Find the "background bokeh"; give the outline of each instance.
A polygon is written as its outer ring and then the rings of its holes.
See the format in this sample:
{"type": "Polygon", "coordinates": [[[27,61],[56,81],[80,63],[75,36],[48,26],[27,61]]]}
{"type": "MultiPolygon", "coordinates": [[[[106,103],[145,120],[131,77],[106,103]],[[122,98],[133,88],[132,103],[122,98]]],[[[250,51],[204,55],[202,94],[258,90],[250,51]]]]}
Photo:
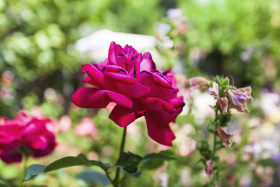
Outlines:
{"type": "MultiPolygon", "coordinates": [[[[66,128],[57,134],[59,145],[51,156],[37,160],[31,160],[30,163],[48,163],[62,156],[86,153],[89,157],[113,164],[117,160],[121,129],[107,118],[111,108],[96,110],[76,108],[71,102],[70,98],[75,89],[82,85],[81,64],[95,62],[92,48],[85,52],[77,49],[77,41],[101,30],[108,29],[116,33],[127,33],[128,40],[133,42],[133,37],[153,37],[153,42],[146,44],[155,49],[157,57],[156,65],[161,69],[172,68],[178,76],[178,85],[187,105],[177,121],[172,127],[177,137],[172,149],[178,156],[179,160],[156,164],[141,174],[139,178],[129,178],[125,181],[126,186],[201,186],[208,180],[203,171],[203,165],[199,161],[199,154],[195,149],[195,145],[212,138],[207,132],[207,127],[213,117],[213,112],[209,105],[213,105],[214,100],[207,92],[195,91],[191,92],[185,86],[186,79],[195,76],[210,78],[216,75],[229,76],[232,84],[238,87],[252,86],[254,102],[249,105],[250,114],[236,113],[229,129],[234,135],[233,139],[234,147],[219,152],[224,168],[222,186],[280,186],[280,154],[279,150],[280,132],[280,0],[150,0],[104,0],[100,1],[94,0],[0,0],[0,116],[13,117],[22,109],[38,114],[42,114],[60,122],[66,128]],[[76,128],[84,118],[92,119],[96,128],[91,136],[79,137],[76,128]],[[155,170],[157,164],[162,166],[155,170]]],[[[99,177],[97,183],[79,179],[84,168],[77,167],[52,173],[51,175],[37,177],[31,184],[39,185],[48,183],[52,186],[98,186],[106,184],[106,180],[99,177]]],[[[168,149],[153,142],[148,138],[143,120],[142,118],[128,127],[128,140],[126,150],[142,155],[168,149]]],[[[18,175],[18,165],[6,165],[0,161],[0,177],[12,179],[18,175]]],[[[90,46],[100,44],[100,50],[108,50],[109,43],[102,43],[102,37],[97,41],[91,41],[90,46]]],[[[100,172],[93,167],[89,171],[100,172]]]]}

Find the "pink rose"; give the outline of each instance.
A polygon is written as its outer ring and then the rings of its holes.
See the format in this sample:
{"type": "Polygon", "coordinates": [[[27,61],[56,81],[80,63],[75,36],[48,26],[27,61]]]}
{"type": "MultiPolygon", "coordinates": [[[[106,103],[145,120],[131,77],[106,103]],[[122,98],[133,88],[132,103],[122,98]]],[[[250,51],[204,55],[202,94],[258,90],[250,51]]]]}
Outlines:
{"type": "Polygon", "coordinates": [[[169,123],[174,121],[184,106],[183,97],[177,97],[178,88],[176,86],[176,80],[172,72],[169,70],[162,72],[157,71],[150,53],[140,54],[132,47],[127,45],[123,48],[113,42],[110,45],[108,58],[100,64],[96,63],[92,64],[86,64],[82,66],[82,72],[89,75],[82,81],[91,85],[94,87],[80,87],[72,96],[73,103],[82,108],[105,108],[111,102],[117,103],[109,117],[112,120],[121,127],[125,127],[141,116],[145,117],[147,124],[148,133],[151,138],[161,144],[171,146],[175,136],[170,128],[169,123]]]}
{"type": "Polygon", "coordinates": [[[7,163],[18,162],[22,160],[23,151],[31,156],[36,157],[41,157],[46,155],[52,152],[57,144],[55,140],[55,135],[47,129],[47,124],[53,122],[48,118],[44,118],[40,119],[32,116],[27,116],[25,113],[21,112],[13,119],[11,120],[5,118],[1,118],[0,131],[0,157],[3,161],[7,163]]]}

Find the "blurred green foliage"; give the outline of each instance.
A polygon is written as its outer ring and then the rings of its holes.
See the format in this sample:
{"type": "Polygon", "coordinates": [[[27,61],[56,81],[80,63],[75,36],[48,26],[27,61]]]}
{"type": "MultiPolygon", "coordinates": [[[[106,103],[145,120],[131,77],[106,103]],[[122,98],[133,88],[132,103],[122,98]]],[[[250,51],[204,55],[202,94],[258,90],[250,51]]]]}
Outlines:
{"type": "MultiPolygon", "coordinates": [[[[153,34],[153,24],[164,15],[163,8],[159,7],[159,0],[132,1],[88,0],[79,1],[73,0],[24,0],[20,1],[14,0],[0,0],[0,74],[8,70],[14,74],[14,85],[8,88],[15,91],[10,102],[3,98],[0,99],[0,114],[11,117],[15,115],[16,111],[26,105],[40,104],[43,100],[44,90],[51,87],[60,92],[67,101],[74,89],[72,88],[79,86],[75,82],[80,76],[80,64],[84,63],[87,58],[83,57],[76,52],[73,45],[80,38],[99,28],[108,28],[116,31],[129,32],[143,34],[153,34]],[[34,100],[27,99],[21,100],[29,94],[33,95],[34,100]]],[[[1,83],[1,88],[5,87],[1,83]]],[[[64,108],[68,108],[67,103],[64,108]]]]}
{"type": "MultiPolygon", "coordinates": [[[[68,145],[61,152],[65,154],[87,153],[93,152],[103,161],[114,165],[118,155],[119,142],[121,135],[121,129],[108,119],[109,112],[104,109],[98,111],[94,110],[80,109],[71,106],[70,97],[74,90],[81,85],[82,75],[80,65],[90,60],[75,51],[73,45],[79,39],[98,29],[107,28],[113,31],[153,35],[156,22],[164,20],[165,11],[176,6],[183,10],[188,28],[186,34],[169,33],[170,37],[174,42],[175,46],[171,51],[163,50],[163,57],[167,59],[169,68],[178,62],[185,65],[187,77],[218,74],[233,77],[236,86],[252,85],[255,94],[265,87],[271,90],[280,88],[280,12],[280,0],[179,0],[175,1],[161,0],[145,0],[141,1],[133,0],[82,0],[0,0],[0,74],[2,78],[0,86],[0,116],[14,117],[18,110],[24,108],[30,110],[36,105],[40,106],[44,115],[57,119],[68,113],[74,126],[84,117],[92,117],[99,131],[98,137],[90,138],[81,138],[76,136],[72,130],[58,135],[58,142],[68,145]],[[3,75],[8,72],[12,77],[12,83],[3,80],[3,75]],[[193,53],[199,51],[199,58],[194,60],[193,53]],[[177,44],[183,44],[183,48],[176,48],[177,44]]],[[[228,150],[224,155],[230,155],[235,151],[237,163],[231,168],[225,163],[221,166],[225,167],[223,185],[229,186],[228,182],[232,176],[237,177],[232,186],[239,186],[243,177],[248,175],[253,182],[251,186],[256,186],[261,177],[255,175],[249,166],[256,163],[252,160],[242,160],[244,156],[243,148],[249,144],[250,131],[255,129],[249,125],[242,118],[233,120],[241,126],[243,133],[240,144],[228,150]]],[[[197,150],[190,155],[171,162],[162,168],[169,176],[169,183],[173,186],[182,186],[181,182],[182,172],[188,171],[191,178],[189,186],[202,186],[207,180],[201,173],[205,167],[199,161],[199,154],[197,150]]],[[[68,170],[59,171],[49,176],[40,176],[34,180],[34,184],[40,185],[46,183],[53,185],[68,186],[70,182],[75,185],[86,186],[91,185],[73,178],[77,173],[76,168],[68,170]]],[[[127,150],[131,151],[142,156],[146,153],[160,149],[150,142],[144,125],[141,121],[137,123],[139,130],[139,139],[135,141],[132,135],[128,136],[127,150]]],[[[176,122],[180,125],[190,124],[195,128],[195,132],[188,135],[198,142],[205,139],[211,139],[208,133],[207,125],[211,120],[207,118],[202,126],[190,110],[186,115],[180,116],[176,122]]],[[[155,170],[141,173],[139,178],[129,178],[124,181],[126,186],[143,186],[160,185],[160,180],[154,176],[155,170]]],[[[0,162],[0,171],[1,177],[9,179],[17,177],[19,166],[8,166],[0,162]]],[[[65,155],[56,153],[45,160],[29,161],[33,163],[42,163],[46,164],[65,155]]],[[[176,151],[182,146],[178,144],[172,148],[176,151]]],[[[268,163],[272,167],[277,167],[276,163],[268,163]]],[[[180,127],[176,126],[174,128],[180,131],[180,127]]],[[[170,29],[176,29],[174,25],[170,29]]]]}
{"type": "Polygon", "coordinates": [[[280,2],[277,0],[221,0],[203,0],[197,1],[193,0],[185,1],[181,0],[178,7],[182,8],[186,16],[189,27],[187,37],[187,51],[195,47],[198,48],[207,54],[206,56],[201,58],[198,63],[200,70],[216,75],[217,74],[221,75],[232,76],[237,86],[252,85],[255,91],[263,87],[273,89],[275,85],[279,88],[280,82],[280,55],[279,51],[280,47],[280,31],[280,2]]]}

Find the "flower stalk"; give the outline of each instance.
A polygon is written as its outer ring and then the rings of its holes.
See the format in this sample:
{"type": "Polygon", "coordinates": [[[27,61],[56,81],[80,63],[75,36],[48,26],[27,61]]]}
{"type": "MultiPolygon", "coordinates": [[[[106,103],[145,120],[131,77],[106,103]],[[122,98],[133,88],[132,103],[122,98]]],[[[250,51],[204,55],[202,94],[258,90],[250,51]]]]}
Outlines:
{"type": "Polygon", "coordinates": [[[24,178],[26,173],[28,160],[28,154],[26,153],[23,154],[22,166],[21,177],[19,182],[19,186],[22,187],[24,186],[24,178]]]}
{"type": "MultiPolygon", "coordinates": [[[[119,159],[124,151],[126,136],[126,127],[124,127],[123,130],[122,138],[119,152],[119,159]]],[[[115,177],[113,181],[113,185],[114,187],[118,187],[119,185],[119,179],[120,171],[120,167],[117,167],[116,173],[115,177]]]]}

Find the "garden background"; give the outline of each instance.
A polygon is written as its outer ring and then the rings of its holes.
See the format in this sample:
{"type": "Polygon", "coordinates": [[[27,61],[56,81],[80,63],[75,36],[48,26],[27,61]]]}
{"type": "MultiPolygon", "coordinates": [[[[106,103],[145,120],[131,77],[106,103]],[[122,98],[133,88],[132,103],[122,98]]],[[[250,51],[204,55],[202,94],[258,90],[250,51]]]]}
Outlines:
{"type": "MultiPolygon", "coordinates": [[[[30,164],[38,163],[47,164],[61,157],[69,155],[75,156],[83,152],[90,158],[113,164],[117,158],[121,129],[108,118],[110,107],[106,109],[82,109],[73,105],[70,98],[74,91],[82,85],[81,65],[86,63],[100,61],[93,49],[107,51],[110,43],[102,43],[102,38],[87,41],[92,43],[87,47],[80,39],[99,33],[123,37],[129,41],[126,37],[143,37],[152,42],[145,45],[153,48],[157,67],[162,70],[170,68],[177,74],[178,85],[187,105],[178,118],[176,124],[171,125],[177,137],[171,150],[177,154],[177,161],[151,163],[140,176],[127,178],[124,185],[129,186],[201,186],[208,180],[202,164],[198,161],[199,153],[195,147],[200,145],[203,140],[212,139],[206,130],[214,113],[209,105],[213,105],[213,98],[205,92],[197,90],[191,92],[184,83],[189,77],[202,76],[210,79],[217,75],[230,76],[231,83],[238,87],[252,86],[254,101],[249,107],[250,113],[246,114],[236,113],[229,130],[233,135],[233,147],[218,152],[224,168],[222,186],[280,186],[280,154],[279,150],[280,132],[280,2],[276,0],[181,0],[174,1],[162,0],[99,0],[85,0],[81,1],[71,0],[0,0],[0,72],[1,76],[0,93],[0,116],[13,118],[22,108],[34,114],[42,114],[58,121],[64,129],[57,133],[58,145],[53,153],[47,157],[29,160],[30,164]],[[80,137],[76,127],[85,118],[93,119],[94,125],[92,135],[80,137]]],[[[25,184],[57,186],[105,186],[108,182],[100,170],[95,168],[73,167],[37,177],[25,184]]],[[[140,119],[128,127],[128,138],[126,150],[142,155],[169,149],[152,141],[147,135],[144,122],[140,119]]],[[[19,175],[21,164],[7,165],[0,161],[0,177],[13,180],[19,175]]],[[[138,51],[145,52],[145,48],[135,46],[138,51]]]]}

